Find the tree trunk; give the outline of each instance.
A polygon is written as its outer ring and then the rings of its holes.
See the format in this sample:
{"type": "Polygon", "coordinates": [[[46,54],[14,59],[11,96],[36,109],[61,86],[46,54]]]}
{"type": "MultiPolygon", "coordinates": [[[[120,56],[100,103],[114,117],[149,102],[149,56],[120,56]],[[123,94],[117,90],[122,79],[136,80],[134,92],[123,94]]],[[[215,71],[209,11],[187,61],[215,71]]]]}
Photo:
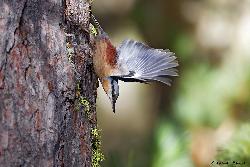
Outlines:
{"type": "Polygon", "coordinates": [[[95,156],[96,152],[99,153],[99,144],[96,126],[96,112],[95,110],[97,79],[94,73],[91,56],[92,51],[89,39],[89,13],[90,6],[88,0],[58,0],[54,1],[30,0],[0,0],[0,165],[5,167],[12,166],[93,166],[103,158],[95,156]]]}

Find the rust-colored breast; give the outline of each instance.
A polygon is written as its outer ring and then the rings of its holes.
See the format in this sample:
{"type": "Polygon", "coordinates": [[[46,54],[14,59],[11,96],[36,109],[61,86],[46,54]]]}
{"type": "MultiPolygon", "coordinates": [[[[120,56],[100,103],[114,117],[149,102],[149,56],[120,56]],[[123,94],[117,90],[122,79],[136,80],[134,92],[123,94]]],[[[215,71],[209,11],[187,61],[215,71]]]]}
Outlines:
{"type": "Polygon", "coordinates": [[[116,50],[115,48],[108,39],[103,39],[96,41],[96,47],[93,59],[94,63],[95,72],[96,72],[99,78],[104,78],[109,76],[112,75],[113,70],[117,69],[116,68],[116,64],[117,60],[116,55],[116,50]]]}
{"type": "Polygon", "coordinates": [[[116,49],[111,43],[109,40],[106,40],[106,46],[107,44],[106,49],[106,60],[108,63],[109,64],[114,67],[116,65],[117,61],[116,49]]]}

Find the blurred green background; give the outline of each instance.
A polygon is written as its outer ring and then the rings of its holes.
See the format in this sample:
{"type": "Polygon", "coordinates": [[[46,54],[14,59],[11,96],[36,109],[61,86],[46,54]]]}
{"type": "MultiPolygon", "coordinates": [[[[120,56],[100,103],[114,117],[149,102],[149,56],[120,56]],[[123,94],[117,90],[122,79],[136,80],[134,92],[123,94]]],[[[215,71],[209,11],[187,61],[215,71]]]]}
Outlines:
{"type": "Polygon", "coordinates": [[[155,48],[167,48],[176,53],[179,63],[179,77],[173,78],[173,83],[171,87],[156,83],[150,85],[133,83],[120,83],[120,95],[117,102],[117,113],[113,114],[109,100],[100,86],[98,90],[97,107],[99,127],[102,131],[102,145],[106,160],[101,165],[105,167],[190,167],[221,166],[219,162],[230,163],[223,166],[234,166],[237,161],[239,166],[250,166],[250,29],[250,0],[153,0],[94,0],[92,9],[105,31],[109,34],[112,41],[117,45],[123,40],[128,38],[144,42],[155,48]]]}

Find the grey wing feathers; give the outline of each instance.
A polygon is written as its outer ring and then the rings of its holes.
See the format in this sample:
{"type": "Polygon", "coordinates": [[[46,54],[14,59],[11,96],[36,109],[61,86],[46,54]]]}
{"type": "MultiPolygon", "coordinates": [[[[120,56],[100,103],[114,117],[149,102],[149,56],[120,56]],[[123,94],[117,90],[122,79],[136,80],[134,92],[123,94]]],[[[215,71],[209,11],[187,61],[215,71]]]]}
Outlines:
{"type": "Polygon", "coordinates": [[[156,49],[150,47],[142,43],[131,40],[126,40],[117,48],[118,54],[118,65],[124,80],[127,78],[133,78],[138,80],[147,81],[159,81],[168,85],[170,85],[171,80],[166,76],[177,76],[177,70],[175,69],[178,65],[176,58],[173,53],[168,50],[156,49]],[[126,76],[126,73],[133,71],[133,76],[130,75],[126,76]],[[123,65],[126,64],[126,67],[123,65]]]}

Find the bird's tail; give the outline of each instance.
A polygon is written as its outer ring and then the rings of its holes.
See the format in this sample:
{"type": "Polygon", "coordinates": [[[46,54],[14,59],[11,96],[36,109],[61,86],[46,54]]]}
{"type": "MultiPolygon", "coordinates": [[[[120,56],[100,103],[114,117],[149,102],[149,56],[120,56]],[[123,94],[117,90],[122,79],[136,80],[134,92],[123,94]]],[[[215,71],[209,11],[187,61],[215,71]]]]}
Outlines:
{"type": "Polygon", "coordinates": [[[178,66],[178,62],[177,62],[173,52],[166,50],[150,48],[150,47],[142,43],[130,40],[127,40],[122,43],[118,49],[118,65],[124,63],[127,65],[126,70],[128,75],[124,75],[117,79],[125,81],[130,81],[134,79],[136,81],[138,80],[142,82],[157,81],[161,82],[165,84],[170,85],[171,81],[169,76],[178,76],[176,68],[178,66]]]}

